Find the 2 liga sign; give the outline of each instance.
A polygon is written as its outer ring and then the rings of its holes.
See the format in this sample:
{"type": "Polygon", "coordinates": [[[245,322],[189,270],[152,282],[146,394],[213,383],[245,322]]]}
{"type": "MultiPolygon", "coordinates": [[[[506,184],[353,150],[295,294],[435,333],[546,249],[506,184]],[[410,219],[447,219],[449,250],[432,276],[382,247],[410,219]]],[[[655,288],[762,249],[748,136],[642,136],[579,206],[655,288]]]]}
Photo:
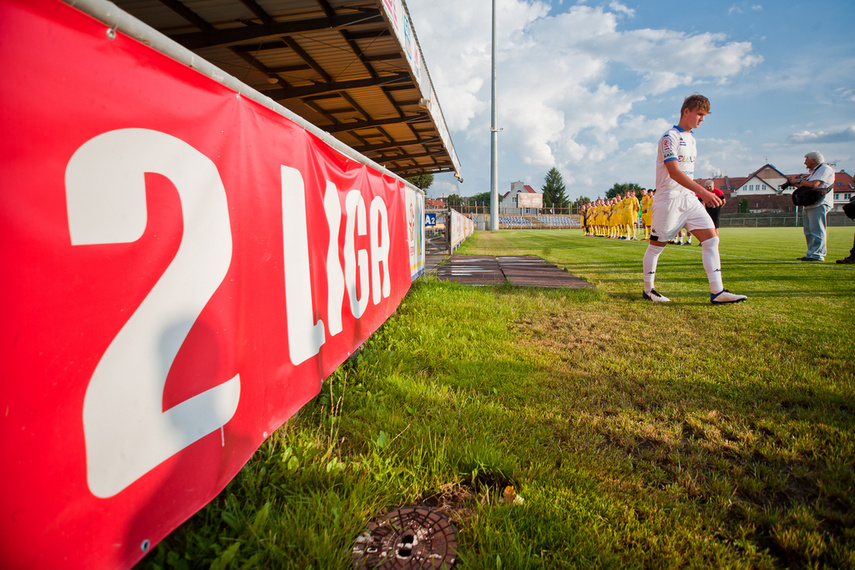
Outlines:
{"type": "MultiPolygon", "coordinates": [[[[83,402],[83,422],[87,459],[87,478],[91,493],[104,499],[118,493],[172,455],[229,422],[240,400],[240,375],[163,411],[162,401],[166,375],[191,328],[229,271],[232,248],[227,196],[215,163],[181,140],[157,131],[127,129],[101,134],[80,147],[69,160],[65,180],[71,245],[134,243],[142,237],[147,223],[145,174],[160,174],[173,183],[181,199],[183,231],[175,257],[108,347],[95,368],[83,402]],[[186,316],[165,349],[160,329],[176,315],[186,316]],[[166,365],[159,362],[159,351],[167,351],[166,365]]],[[[297,365],[316,355],[329,336],[341,333],[345,290],[353,318],[360,319],[371,301],[375,306],[390,296],[388,211],[382,196],[374,196],[367,216],[365,202],[359,189],[347,192],[343,213],[336,184],[327,181],[323,199],[327,225],[326,265],[327,305],[324,318],[314,319],[304,184],[300,170],[281,165],[282,185],[283,255],[288,352],[292,364],[297,365]],[[338,240],[343,214],[345,221],[344,268],[339,259],[338,240]],[[371,248],[356,248],[356,238],[368,234],[371,248]]]]}
{"type": "Polygon", "coordinates": [[[10,76],[0,86],[6,114],[0,150],[3,191],[0,197],[0,256],[4,269],[0,331],[3,417],[0,428],[4,467],[0,476],[0,557],[7,567],[117,567],[131,565],[165,535],[214,497],[243,465],[263,440],[320,390],[320,383],[395,310],[409,287],[420,243],[422,197],[397,180],[342,155],[292,122],[120,34],[111,39],[102,24],[55,0],[8,0],[0,13],[0,63],[10,76]],[[62,78],[63,88],[44,90],[42,77],[62,78]]]}

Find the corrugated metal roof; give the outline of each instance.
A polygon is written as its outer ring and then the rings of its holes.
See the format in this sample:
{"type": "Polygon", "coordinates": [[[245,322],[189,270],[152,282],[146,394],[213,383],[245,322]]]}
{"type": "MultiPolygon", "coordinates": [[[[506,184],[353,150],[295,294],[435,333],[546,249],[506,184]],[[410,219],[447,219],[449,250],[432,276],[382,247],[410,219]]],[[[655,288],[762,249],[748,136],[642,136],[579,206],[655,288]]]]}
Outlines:
{"type": "Polygon", "coordinates": [[[461,177],[460,166],[419,49],[402,44],[401,14],[389,14],[386,3],[407,16],[404,0],[112,0],[115,5],[333,136],[373,161],[404,177],[427,173],[452,172],[461,177]]]}

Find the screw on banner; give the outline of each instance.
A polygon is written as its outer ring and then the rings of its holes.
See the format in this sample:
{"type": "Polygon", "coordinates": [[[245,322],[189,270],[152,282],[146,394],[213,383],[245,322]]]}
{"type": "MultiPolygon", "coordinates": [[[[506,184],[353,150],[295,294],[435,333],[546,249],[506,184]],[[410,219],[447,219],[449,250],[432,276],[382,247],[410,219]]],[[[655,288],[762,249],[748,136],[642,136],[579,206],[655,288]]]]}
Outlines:
{"type": "Polygon", "coordinates": [[[116,36],[117,26],[109,27],[106,33],[108,39],[113,40],[117,37],[116,36]]]}

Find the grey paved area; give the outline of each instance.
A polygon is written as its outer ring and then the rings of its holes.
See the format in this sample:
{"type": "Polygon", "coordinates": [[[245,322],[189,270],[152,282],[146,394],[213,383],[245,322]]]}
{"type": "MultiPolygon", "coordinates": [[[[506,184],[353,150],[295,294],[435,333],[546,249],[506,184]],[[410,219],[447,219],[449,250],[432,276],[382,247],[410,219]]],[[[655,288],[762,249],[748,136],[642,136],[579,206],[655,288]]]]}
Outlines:
{"type": "Polygon", "coordinates": [[[592,284],[561,269],[536,256],[501,256],[447,255],[443,254],[430,261],[426,258],[426,273],[435,272],[439,280],[452,281],[467,285],[501,285],[507,282],[514,286],[554,288],[593,288],[592,284]]]}

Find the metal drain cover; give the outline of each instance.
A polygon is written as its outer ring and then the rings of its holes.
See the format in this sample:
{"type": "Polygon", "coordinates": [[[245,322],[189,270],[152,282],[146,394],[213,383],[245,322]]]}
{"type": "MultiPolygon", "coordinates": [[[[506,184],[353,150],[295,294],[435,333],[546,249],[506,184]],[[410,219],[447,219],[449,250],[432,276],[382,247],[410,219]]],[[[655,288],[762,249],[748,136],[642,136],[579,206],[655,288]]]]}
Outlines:
{"type": "Polygon", "coordinates": [[[424,507],[404,507],[375,518],[357,539],[352,550],[353,567],[357,569],[451,569],[455,562],[457,545],[456,529],[449,519],[437,511],[424,507]]]}

